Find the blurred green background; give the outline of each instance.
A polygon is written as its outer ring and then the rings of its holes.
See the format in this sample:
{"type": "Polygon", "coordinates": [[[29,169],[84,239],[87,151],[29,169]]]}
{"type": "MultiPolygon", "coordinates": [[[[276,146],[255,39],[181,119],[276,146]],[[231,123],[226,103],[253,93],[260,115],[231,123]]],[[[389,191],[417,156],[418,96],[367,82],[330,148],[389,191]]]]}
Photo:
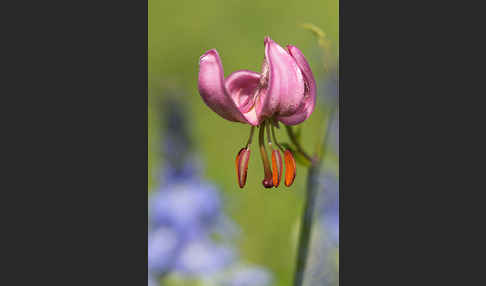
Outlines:
{"type": "MultiPolygon", "coordinates": [[[[241,190],[237,184],[234,159],[240,148],[244,146],[249,134],[249,126],[224,120],[208,108],[200,98],[197,88],[198,62],[200,56],[206,51],[213,48],[217,49],[221,57],[226,76],[237,69],[247,69],[260,72],[264,54],[264,37],[268,35],[283,47],[288,44],[296,45],[306,56],[314,72],[319,87],[319,81],[324,75],[320,51],[316,39],[310,32],[298,26],[303,23],[312,23],[324,30],[331,42],[332,54],[337,55],[339,36],[339,21],[338,0],[304,1],[241,1],[237,0],[217,1],[181,1],[148,0],[148,65],[149,109],[149,191],[157,185],[157,171],[162,163],[159,159],[159,145],[162,139],[158,127],[162,118],[155,110],[155,101],[169,90],[182,91],[192,120],[191,129],[195,147],[204,166],[204,176],[219,187],[225,198],[225,210],[241,228],[243,232],[236,243],[243,260],[266,267],[274,273],[275,285],[292,285],[299,220],[302,212],[307,170],[302,166],[297,166],[297,174],[293,187],[265,190],[262,186],[263,170],[260,157],[254,152],[249,162],[247,186],[241,190]]],[[[303,144],[306,149],[313,152],[325,126],[323,110],[318,104],[311,117],[301,125],[303,144]]],[[[288,141],[284,129],[279,129],[277,136],[281,142],[288,141]]]]}

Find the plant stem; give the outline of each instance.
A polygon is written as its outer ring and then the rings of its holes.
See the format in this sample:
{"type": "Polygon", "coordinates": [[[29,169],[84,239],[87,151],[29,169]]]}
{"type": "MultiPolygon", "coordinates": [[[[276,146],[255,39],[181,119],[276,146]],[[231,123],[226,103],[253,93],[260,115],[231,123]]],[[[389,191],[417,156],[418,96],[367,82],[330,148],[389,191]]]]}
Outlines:
{"type": "Polygon", "coordinates": [[[315,205],[315,200],[318,188],[318,178],[320,170],[319,166],[319,162],[313,161],[308,170],[306,198],[303,217],[302,217],[300,231],[296,269],[294,279],[294,286],[300,286],[302,285],[305,272],[308,253],[309,244],[311,238],[313,217],[315,205]]]}
{"type": "Polygon", "coordinates": [[[307,159],[312,163],[314,161],[312,157],[305,152],[300,144],[297,139],[296,136],[293,131],[292,127],[290,126],[285,125],[287,132],[291,141],[295,146],[297,149],[296,151],[300,153],[307,159]]]}
{"type": "Polygon", "coordinates": [[[308,170],[307,184],[306,199],[304,209],[304,213],[302,217],[300,231],[296,268],[294,279],[294,286],[302,286],[305,272],[308,255],[311,236],[312,232],[312,228],[316,198],[319,186],[318,178],[319,178],[321,170],[323,157],[328,143],[331,126],[335,109],[333,109],[330,113],[324,136],[320,150],[321,152],[316,160],[311,160],[311,165],[308,170]]]}

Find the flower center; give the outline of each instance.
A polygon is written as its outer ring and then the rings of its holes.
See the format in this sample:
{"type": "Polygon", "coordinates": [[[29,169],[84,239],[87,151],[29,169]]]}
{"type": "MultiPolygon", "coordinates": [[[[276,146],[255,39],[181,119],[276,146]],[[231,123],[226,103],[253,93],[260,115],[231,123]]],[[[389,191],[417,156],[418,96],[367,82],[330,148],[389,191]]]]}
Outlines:
{"type": "Polygon", "coordinates": [[[255,105],[256,99],[257,99],[260,92],[260,87],[258,86],[253,94],[242,94],[243,89],[239,90],[236,97],[238,102],[237,103],[238,108],[239,108],[242,113],[246,113],[250,111],[255,105]]]}
{"type": "Polygon", "coordinates": [[[269,72],[268,62],[265,59],[262,65],[262,71],[260,77],[258,81],[249,81],[244,84],[241,84],[239,89],[234,93],[232,95],[233,100],[239,109],[243,113],[247,113],[251,111],[256,105],[261,103],[261,99],[266,92],[268,86],[269,72]]]}

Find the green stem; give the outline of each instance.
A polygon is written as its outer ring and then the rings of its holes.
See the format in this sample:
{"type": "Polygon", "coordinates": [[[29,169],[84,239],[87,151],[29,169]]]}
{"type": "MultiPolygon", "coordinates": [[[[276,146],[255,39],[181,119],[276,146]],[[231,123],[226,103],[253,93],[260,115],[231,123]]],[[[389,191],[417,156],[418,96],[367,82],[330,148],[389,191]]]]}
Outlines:
{"type": "Polygon", "coordinates": [[[329,115],[328,125],[326,126],[325,135],[320,148],[321,152],[315,161],[313,159],[308,171],[307,184],[306,199],[304,209],[304,213],[302,217],[300,231],[296,268],[294,279],[294,286],[302,286],[308,257],[312,228],[316,198],[319,186],[318,179],[320,175],[322,165],[321,163],[328,144],[330,130],[335,110],[334,108],[329,115]]]}
{"type": "Polygon", "coordinates": [[[314,161],[315,161],[311,156],[306,153],[298,141],[294,132],[291,126],[289,126],[285,125],[287,132],[291,141],[295,146],[296,147],[296,151],[303,155],[304,157],[312,163],[314,161]]]}
{"type": "Polygon", "coordinates": [[[318,189],[318,179],[320,171],[319,162],[313,161],[308,171],[306,199],[304,209],[304,213],[301,222],[296,268],[294,279],[294,286],[302,286],[304,277],[309,250],[310,240],[312,232],[313,216],[315,207],[316,197],[318,189]]]}

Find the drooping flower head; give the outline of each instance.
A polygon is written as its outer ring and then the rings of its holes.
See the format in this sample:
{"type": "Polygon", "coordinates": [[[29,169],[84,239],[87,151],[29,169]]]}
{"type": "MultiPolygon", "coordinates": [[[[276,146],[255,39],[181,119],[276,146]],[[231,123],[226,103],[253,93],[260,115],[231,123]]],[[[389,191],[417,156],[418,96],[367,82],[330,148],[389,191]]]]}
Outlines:
{"type": "Polygon", "coordinates": [[[198,85],[199,93],[204,101],[212,110],[225,119],[231,121],[244,123],[252,126],[248,143],[238,153],[236,159],[236,166],[239,186],[244,187],[246,180],[246,175],[250,152],[250,146],[255,125],[260,129],[259,136],[260,150],[265,172],[263,184],[266,188],[280,185],[282,170],[282,158],[279,150],[272,147],[271,129],[274,143],[284,154],[286,166],[285,177],[285,185],[290,187],[295,177],[295,161],[290,150],[284,150],[275,138],[274,127],[278,127],[278,122],[288,125],[296,125],[307,119],[313,111],[315,106],[316,90],[315,79],[308,63],[303,54],[297,47],[288,44],[287,51],[267,36],[264,41],[265,47],[265,55],[261,73],[245,70],[239,70],[224,78],[224,72],[218,52],[214,49],[208,51],[200,57],[198,85]],[[272,151],[272,169],[267,156],[264,142],[265,130],[267,127],[267,139],[272,151]]]}

